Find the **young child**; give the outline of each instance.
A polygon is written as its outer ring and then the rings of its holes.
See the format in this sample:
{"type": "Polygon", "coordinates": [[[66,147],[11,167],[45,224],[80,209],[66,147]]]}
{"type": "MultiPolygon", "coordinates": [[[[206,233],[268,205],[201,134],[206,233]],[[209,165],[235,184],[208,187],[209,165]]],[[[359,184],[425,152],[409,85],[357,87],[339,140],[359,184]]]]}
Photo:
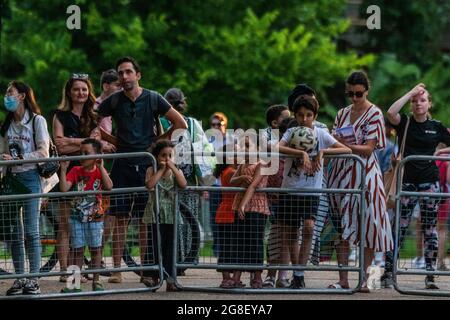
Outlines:
{"type": "MultiPolygon", "coordinates": [[[[215,222],[217,226],[217,237],[216,241],[218,249],[218,264],[233,264],[233,237],[232,239],[235,223],[235,215],[232,209],[233,202],[236,192],[223,191],[221,197],[221,201],[215,216],[215,222]]],[[[215,177],[220,178],[221,186],[226,187],[231,187],[230,181],[237,169],[237,164],[236,157],[230,156],[226,156],[225,153],[222,157],[223,163],[216,166],[214,173],[215,177]]],[[[234,288],[235,284],[230,275],[230,270],[219,270],[217,271],[222,272],[222,281],[220,285],[221,288],[234,288]]],[[[227,151],[227,144],[221,149],[224,153],[227,151]]]]}
{"type": "MultiPolygon", "coordinates": [[[[246,156],[245,163],[240,165],[231,180],[232,186],[247,187],[245,193],[239,193],[235,196],[232,208],[235,213],[235,218],[236,222],[234,239],[235,243],[237,263],[245,265],[253,264],[262,266],[264,261],[264,235],[266,220],[270,213],[267,197],[266,193],[256,193],[256,188],[265,188],[267,184],[267,180],[268,176],[261,175],[261,170],[262,162],[258,161],[254,164],[250,164],[249,156],[246,156]]],[[[255,270],[254,275],[251,280],[251,288],[256,289],[262,288],[262,280],[261,276],[262,270],[255,270]]],[[[233,276],[233,280],[237,287],[242,286],[240,280],[242,271],[235,270],[233,276]]],[[[251,148],[251,143],[247,136],[245,140],[245,151],[248,152],[257,148],[251,148]]]]}
{"type": "MultiPolygon", "coordinates": [[[[271,212],[270,221],[270,228],[267,243],[267,259],[269,265],[275,265],[280,263],[281,248],[281,237],[279,227],[275,218],[279,205],[279,194],[271,194],[268,199],[271,212]]],[[[283,118],[283,113],[278,116],[275,122],[273,117],[270,117],[270,110],[274,107],[270,107],[266,114],[268,123],[272,123],[272,129],[279,129],[279,138],[281,138],[288,128],[290,122],[294,121],[296,120],[292,117],[283,118]],[[282,118],[284,119],[280,122],[278,121],[282,118]]],[[[279,171],[275,174],[268,177],[268,181],[267,188],[280,188],[282,184],[284,167],[284,159],[280,158],[279,161],[279,171]]],[[[267,276],[263,283],[263,288],[274,288],[276,283],[275,280],[277,273],[277,269],[271,269],[267,271],[267,276]]],[[[286,279],[286,275],[287,271],[283,270],[279,270],[279,279],[286,279]]],[[[283,282],[278,281],[279,286],[281,286],[283,282]]]]}
{"type": "MultiPolygon", "coordinates": [[[[71,247],[75,264],[82,269],[84,248],[87,244],[91,254],[91,266],[95,269],[100,269],[101,265],[101,256],[103,228],[104,211],[102,207],[102,198],[101,194],[97,194],[74,199],[71,204],[71,214],[69,219],[71,239],[71,247]]],[[[102,159],[92,159],[90,160],[80,160],[81,166],[74,166],[67,175],[68,161],[62,161],[60,173],[60,188],[61,192],[66,192],[72,189],[75,191],[89,191],[112,190],[113,184],[105,168],[104,168],[102,159]]],[[[82,155],[93,155],[102,153],[102,144],[97,140],[89,138],[82,141],[80,149],[82,155]]],[[[95,291],[104,291],[103,286],[99,279],[99,273],[94,274],[92,289],[95,291]]],[[[69,288],[64,288],[61,292],[71,292],[69,288]]]]}
{"type": "MultiPolygon", "coordinates": [[[[338,142],[325,130],[314,125],[318,110],[318,104],[316,99],[302,96],[295,100],[293,107],[294,115],[299,125],[312,129],[317,140],[317,146],[309,152],[289,147],[291,134],[299,127],[289,128],[279,143],[280,152],[301,157],[304,163],[297,167],[298,161],[288,157],[285,162],[282,188],[308,188],[321,189],[323,178],[323,154],[335,154],[351,153],[350,149],[338,142]]],[[[292,265],[306,265],[310,252],[315,219],[318,208],[320,194],[307,194],[298,193],[284,195],[280,200],[281,204],[277,219],[282,231],[282,244],[283,248],[281,258],[283,264],[289,264],[289,255],[292,265]],[[298,229],[303,223],[301,246],[298,250],[298,229]]],[[[304,271],[294,271],[294,277],[290,287],[297,289],[305,287],[304,271]]]]}
{"type": "MultiPolygon", "coordinates": [[[[174,208],[175,202],[175,184],[182,189],[186,188],[187,182],[181,170],[177,168],[172,160],[174,151],[174,146],[172,142],[168,140],[160,140],[156,144],[152,152],[158,163],[158,169],[155,174],[152,166],[147,169],[145,184],[147,189],[150,191],[158,184],[159,188],[159,228],[161,236],[161,248],[164,271],[164,278],[166,281],[166,291],[177,291],[174,281],[173,266],[174,265],[173,256],[175,212],[179,212],[178,208],[174,208]]],[[[156,214],[154,205],[156,200],[155,194],[153,191],[150,195],[143,217],[143,223],[147,224],[151,224],[152,242],[151,250],[152,260],[155,264],[159,263],[158,254],[157,225],[156,214]]],[[[157,285],[158,281],[158,276],[152,276],[152,283],[144,283],[149,287],[157,285]]]]}

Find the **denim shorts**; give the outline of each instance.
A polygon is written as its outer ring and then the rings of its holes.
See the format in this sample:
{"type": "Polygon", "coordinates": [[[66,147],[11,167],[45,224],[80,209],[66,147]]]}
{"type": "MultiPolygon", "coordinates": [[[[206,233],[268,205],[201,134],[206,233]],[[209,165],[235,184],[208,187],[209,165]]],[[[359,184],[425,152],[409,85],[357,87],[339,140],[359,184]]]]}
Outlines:
{"type": "Polygon", "coordinates": [[[103,221],[99,222],[80,222],[78,219],[72,218],[69,219],[71,238],[71,248],[75,249],[82,248],[87,245],[91,248],[97,248],[102,246],[102,239],[104,228],[103,221]]]}

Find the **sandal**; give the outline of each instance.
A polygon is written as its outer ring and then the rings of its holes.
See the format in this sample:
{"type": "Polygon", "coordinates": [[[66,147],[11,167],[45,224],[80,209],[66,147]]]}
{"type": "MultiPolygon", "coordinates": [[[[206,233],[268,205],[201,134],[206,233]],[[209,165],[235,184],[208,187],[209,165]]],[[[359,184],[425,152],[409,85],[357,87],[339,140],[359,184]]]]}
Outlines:
{"type": "Polygon", "coordinates": [[[93,291],[103,291],[105,290],[102,283],[99,281],[94,281],[92,287],[93,291]]]}
{"type": "Polygon", "coordinates": [[[221,283],[219,287],[222,288],[228,289],[230,288],[234,288],[236,287],[235,285],[235,281],[234,283],[233,279],[224,279],[221,283]]]}
{"type": "Polygon", "coordinates": [[[251,283],[250,284],[252,289],[262,289],[263,287],[262,283],[262,279],[252,279],[251,283]]]}
{"type": "Polygon", "coordinates": [[[338,282],[333,284],[332,284],[327,287],[329,289],[335,289],[340,290],[345,289],[349,289],[349,288],[348,284],[347,286],[343,286],[338,282]]]}
{"type": "Polygon", "coordinates": [[[157,280],[153,279],[155,278],[150,277],[146,277],[142,276],[140,279],[140,282],[144,284],[145,286],[150,287],[155,287],[157,283],[157,280]]]}

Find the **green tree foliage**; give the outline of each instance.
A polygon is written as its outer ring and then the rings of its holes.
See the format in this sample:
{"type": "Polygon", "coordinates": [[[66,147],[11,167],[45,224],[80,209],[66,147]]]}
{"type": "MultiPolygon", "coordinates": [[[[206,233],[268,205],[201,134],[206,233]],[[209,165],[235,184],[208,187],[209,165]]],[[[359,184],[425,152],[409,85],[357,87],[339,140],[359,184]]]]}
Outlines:
{"type": "Polygon", "coordinates": [[[13,78],[23,79],[34,87],[39,101],[47,115],[60,101],[63,84],[71,72],[88,72],[97,87],[101,71],[111,68],[119,57],[126,55],[134,56],[142,66],[142,85],[163,92],[173,86],[180,87],[189,97],[190,113],[204,121],[215,111],[222,111],[229,115],[232,125],[246,127],[264,125],[264,111],[270,104],[286,102],[289,91],[296,83],[307,82],[318,91],[321,104],[328,115],[327,122],[334,118],[335,108],[329,104],[325,93],[352,70],[372,65],[373,55],[360,56],[351,51],[342,53],[337,50],[336,40],[350,25],[344,17],[345,0],[255,0],[249,1],[227,0],[160,1],[130,0],[97,1],[75,0],[68,1],[52,0],[46,1],[30,0],[24,1],[10,0],[11,18],[3,21],[2,48],[0,82],[2,89],[13,78]],[[82,15],[82,30],[71,30],[66,29],[66,7],[72,4],[80,5],[82,15]]]}
{"type": "MultiPolygon", "coordinates": [[[[377,61],[368,72],[374,86],[371,92],[371,99],[386,111],[390,105],[419,82],[425,83],[433,98],[433,116],[441,121],[446,125],[450,127],[450,111],[447,106],[450,100],[450,94],[448,90],[450,83],[450,57],[443,54],[441,48],[445,45],[444,38],[450,30],[450,1],[432,0],[427,1],[417,0],[404,1],[400,0],[365,0],[361,6],[361,16],[368,16],[365,12],[367,6],[374,4],[381,8],[381,30],[368,30],[363,27],[356,31],[363,36],[363,40],[358,46],[359,50],[364,53],[377,54],[377,61]]],[[[411,109],[405,108],[406,112],[411,109]]]]}

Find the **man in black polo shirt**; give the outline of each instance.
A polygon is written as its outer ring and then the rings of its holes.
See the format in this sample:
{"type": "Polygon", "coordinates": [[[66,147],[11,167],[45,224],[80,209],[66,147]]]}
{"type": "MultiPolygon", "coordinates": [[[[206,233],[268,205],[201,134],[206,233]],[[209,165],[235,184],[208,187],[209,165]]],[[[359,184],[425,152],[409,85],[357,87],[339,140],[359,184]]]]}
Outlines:
{"type": "MultiPolygon", "coordinates": [[[[123,90],[112,95],[99,105],[98,113],[102,117],[112,116],[117,128],[116,138],[110,137],[109,141],[117,145],[117,153],[144,152],[158,139],[168,139],[175,129],[187,129],[187,124],[183,118],[159,93],[145,89],[139,86],[141,75],[140,68],[137,62],[130,56],[117,60],[116,67],[123,90]],[[159,116],[164,116],[172,123],[172,127],[162,135],[158,132],[159,116]]],[[[148,196],[147,194],[115,196],[111,203],[112,214],[116,216],[116,222],[113,234],[113,255],[114,267],[120,268],[122,254],[130,216],[141,217],[144,211],[148,196]]],[[[111,177],[115,188],[141,187],[145,185],[145,177],[147,168],[151,165],[150,158],[122,158],[114,161],[111,173],[111,177]]],[[[146,226],[140,223],[139,241],[141,253],[141,259],[143,262],[147,244],[147,233],[146,226]]],[[[118,272],[111,275],[109,283],[120,283],[122,279],[121,274],[118,272]]]]}

